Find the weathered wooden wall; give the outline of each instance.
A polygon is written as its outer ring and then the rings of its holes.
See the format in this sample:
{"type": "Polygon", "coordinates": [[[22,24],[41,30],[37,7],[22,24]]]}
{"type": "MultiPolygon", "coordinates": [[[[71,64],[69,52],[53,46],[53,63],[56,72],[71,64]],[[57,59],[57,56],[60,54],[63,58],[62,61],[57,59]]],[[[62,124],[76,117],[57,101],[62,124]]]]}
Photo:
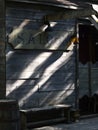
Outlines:
{"type": "MultiPolygon", "coordinates": [[[[74,102],[74,54],[73,45],[68,48],[68,52],[64,51],[68,42],[74,31],[74,24],[75,26],[74,20],[68,20],[64,21],[58,21],[56,24],[56,21],[52,23],[54,26],[51,32],[45,32],[49,34],[48,35],[47,43],[45,43],[48,47],[44,48],[44,46],[43,45],[44,50],[29,50],[15,50],[8,44],[6,57],[7,61],[7,77],[6,75],[7,81],[7,90],[6,92],[7,98],[14,98],[18,100],[21,108],[22,107],[26,108],[29,107],[35,107],[60,103],[68,103],[66,102],[73,104],[74,102]]],[[[29,30],[30,29],[34,30],[38,30],[41,25],[42,25],[42,21],[41,21],[45,13],[48,13],[48,11],[43,11],[31,9],[17,8],[8,7],[7,9],[6,16],[7,35],[9,35],[13,29],[20,27],[20,26],[25,20],[30,20],[29,24],[25,26],[25,29],[29,30]]]]}
{"type": "MultiPolygon", "coordinates": [[[[44,32],[45,37],[44,37],[36,42],[35,43],[39,45],[35,47],[34,45],[34,41],[30,38],[32,46],[29,47],[30,44],[28,44],[28,32],[31,30],[38,31],[41,26],[43,25],[43,20],[42,22],[43,16],[51,12],[49,11],[45,11],[37,10],[37,9],[17,7],[18,8],[12,7],[7,7],[6,18],[7,36],[8,36],[17,29],[20,29],[21,26],[24,34],[24,28],[26,31],[26,35],[22,34],[20,36],[24,36],[17,40],[20,40],[17,42],[22,42],[22,44],[25,44],[25,50],[22,48],[14,50],[11,44],[7,43],[7,51],[6,55],[7,71],[6,75],[7,83],[6,92],[7,98],[13,98],[18,100],[21,108],[36,107],[42,106],[45,105],[50,105],[60,103],[66,103],[73,104],[74,106],[75,100],[74,86],[75,76],[75,64],[73,44],[69,47],[67,52],[65,51],[70,38],[73,35],[75,26],[75,21],[72,19],[63,21],[63,20],[51,22],[52,28],[52,30],[48,32],[44,32]],[[39,46],[41,43],[42,45],[43,46],[39,46]],[[33,49],[29,48],[34,47],[33,49]],[[26,48],[26,47],[30,49],[26,49],[26,48]]],[[[84,94],[88,94],[88,70],[87,65],[83,65],[79,62],[79,95],[80,97],[84,95],[84,94]]],[[[92,89],[93,93],[97,92],[98,80],[97,82],[98,72],[98,65],[97,63],[92,66],[92,72],[93,70],[92,77],[92,89]]]]}

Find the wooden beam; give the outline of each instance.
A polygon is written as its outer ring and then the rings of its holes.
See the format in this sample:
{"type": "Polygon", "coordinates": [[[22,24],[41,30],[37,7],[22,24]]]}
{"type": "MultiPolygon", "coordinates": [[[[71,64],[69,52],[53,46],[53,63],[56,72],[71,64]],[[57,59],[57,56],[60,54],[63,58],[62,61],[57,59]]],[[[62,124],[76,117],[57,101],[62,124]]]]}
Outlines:
{"type": "Polygon", "coordinates": [[[51,21],[60,20],[72,19],[75,18],[86,17],[90,16],[94,14],[97,14],[96,11],[95,12],[92,8],[88,8],[86,9],[77,10],[69,11],[61,12],[48,15],[47,15],[43,18],[47,21],[51,21]]]}
{"type": "MultiPolygon", "coordinates": [[[[93,3],[91,4],[95,3],[93,4],[98,4],[98,0],[74,0],[71,2],[76,3],[74,2],[85,3],[83,4],[88,3],[93,3]]],[[[29,2],[40,2],[40,0],[5,0],[8,1],[16,1],[29,2]]],[[[49,3],[58,3],[58,1],[57,0],[53,0],[53,2],[48,0],[41,0],[41,2],[46,3],[44,2],[49,3]]],[[[63,5],[63,3],[61,2],[59,3],[63,5]]]]}
{"type": "Polygon", "coordinates": [[[92,4],[93,9],[98,13],[98,4],[96,5],[97,4],[92,4]]]}
{"type": "MultiPolygon", "coordinates": [[[[30,8],[41,10],[46,10],[55,11],[59,11],[57,12],[62,11],[69,10],[73,10],[76,8],[72,6],[71,7],[67,5],[68,6],[64,5],[53,4],[51,3],[39,2],[35,1],[34,3],[34,1],[22,0],[24,1],[20,0],[6,0],[6,6],[9,7],[10,6],[15,7],[30,8]]],[[[78,10],[80,7],[77,7],[78,10]]]]}
{"type": "Polygon", "coordinates": [[[95,15],[91,15],[93,16],[89,17],[90,21],[94,24],[95,27],[98,31],[98,19],[95,15]]]}

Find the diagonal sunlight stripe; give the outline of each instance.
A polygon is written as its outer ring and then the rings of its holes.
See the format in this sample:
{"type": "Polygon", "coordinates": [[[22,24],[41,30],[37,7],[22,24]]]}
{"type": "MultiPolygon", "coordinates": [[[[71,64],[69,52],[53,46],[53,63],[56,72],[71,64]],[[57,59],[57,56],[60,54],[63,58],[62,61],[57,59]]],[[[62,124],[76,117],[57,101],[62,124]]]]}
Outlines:
{"type": "MultiPolygon", "coordinates": [[[[21,77],[26,79],[28,77],[29,79],[32,75],[33,74],[34,74],[36,69],[37,69],[39,65],[41,66],[47,59],[48,58],[53,54],[51,53],[47,53],[45,52],[43,53],[39,55],[38,54],[38,58],[37,56],[35,60],[32,60],[34,61],[30,63],[21,73],[19,77],[21,77]],[[37,61],[38,64],[34,66],[33,66],[32,70],[30,69],[34,63],[36,63],[37,61]],[[32,71],[30,73],[26,73],[29,71],[32,71]],[[42,58],[40,60],[40,57],[44,57],[42,58]],[[38,62],[39,61],[39,63],[38,62]]],[[[11,91],[6,94],[8,95],[13,91],[18,88],[25,82],[25,80],[21,80],[19,83],[19,79],[15,81],[12,86],[14,87],[11,87],[11,91]],[[17,84],[17,88],[16,87],[17,84]]],[[[10,56],[14,53],[9,53],[9,57],[10,56]]],[[[37,86],[37,88],[38,88],[38,87],[37,86]]]]}
{"type": "Polygon", "coordinates": [[[92,17],[95,21],[96,22],[98,23],[98,18],[94,15],[92,15],[92,17]]]}
{"type": "MultiPolygon", "coordinates": [[[[51,70],[49,69],[54,68],[54,70],[52,69],[49,76],[47,76],[44,78],[40,79],[34,87],[34,88],[29,91],[25,96],[26,97],[21,98],[19,102],[20,106],[23,102],[24,101],[25,101],[37,91],[50,77],[62,66],[66,63],[67,63],[68,59],[72,54],[71,52],[70,54],[66,55],[68,54],[64,54],[52,64],[48,67],[47,68],[44,72],[43,74],[45,74],[45,73],[49,71],[47,70],[51,70]]],[[[72,44],[71,46],[73,46],[72,44]]]]}
{"type": "Polygon", "coordinates": [[[93,9],[98,12],[98,4],[92,4],[93,9]]]}

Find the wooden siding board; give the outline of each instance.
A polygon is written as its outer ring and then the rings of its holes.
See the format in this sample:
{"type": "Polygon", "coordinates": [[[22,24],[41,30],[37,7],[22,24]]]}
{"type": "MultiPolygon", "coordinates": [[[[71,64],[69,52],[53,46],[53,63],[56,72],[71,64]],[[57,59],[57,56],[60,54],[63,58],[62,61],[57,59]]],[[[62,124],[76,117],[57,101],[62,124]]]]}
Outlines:
{"type": "MultiPolygon", "coordinates": [[[[37,68],[35,72],[35,74],[31,71],[34,66],[40,66],[40,64],[41,60],[46,59],[48,58],[48,54],[52,54],[54,52],[45,52],[44,51],[45,56],[40,57],[40,55],[39,54],[42,54],[43,52],[38,54],[38,60],[36,58],[36,54],[33,52],[32,54],[30,51],[30,55],[28,53],[22,52],[23,53],[18,53],[18,56],[17,53],[12,56],[12,58],[9,58],[7,65],[7,81],[9,81],[9,79],[13,82],[9,84],[9,88],[8,86],[8,82],[7,85],[7,92],[10,93],[7,97],[14,97],[12,98],[18,97],[15,95],[19,95],[19,93],[26,95],[30,89],[30,87],[32,91],[33,87],[37,85],[38,89],[37,87],[36,91],[45,93],[52,92],[52,90],[55,94],[55,91],[58,91],[59,94],[59,91],[64,91],[69,84],[69,88],[67,88],[71,91],[74,91],[74,88],[71,89],[70,87],[71,85],[74,81],[74,70],[73,63],[74,65],[74,60],[70,60],[68,63],[64,61],[63,66],[56,70],[56,68],[52,67],[46,71],[44,70],[47,69],[48,65],[51,65],[51,63],[56,61],[59,57],[62,57],[62,59],[66,59],[66,55],[63,55],[58,52],[54,53],[49,60],[50,61],[45,62],[42,66],[37,68]],[[46,78],[46,80],[48,76],[49,78],[49,74],[51,78],[45,83],[47,84],[41,85],[40,82],[41,80],[46,78]],[[24,68],[26,68],[26,65],[29,66],[29,67],[28,71],[27,71],[21,76],[20,77],[22,70],[23,72],[23,65],[25,66],[24,68]],[[25,85],[19,86],[19,90],[17,86],[18,85],[17,80],[19,80],[19,82],[22,82],[22,78],[23,78],[26,80],[24,81],[25,85]],[[29,81],[30,82],[29,78],[32,79],[36,78],[35,79],[35,83],[30,85],[29,81]],[[13,88],[13,85],[16,86],[16,91],[14,92],[10,89],[13,88]],[[31,75],[30,77],[26,76],[29,72],[31,75]],[[28,61],[32,64],[30,67],[28,62],[28,61]],[[33,64],[34,60],[32,59],[36,59],[35,64],[34,62],[33,64]],[[23,63],[25,64],[21,64],[22,63],[23,63]],[[53,72],[55,71],[56,73],[53,72]],[[38,63],[39,61],[39,65],[38,63]],[[29,58],[30,57],[30,60],[29,58]]],[[[22,99],[22,102],[25,102],[25,107],[30,105],[30,101],[23,101],[22,99]]],[[[34,100],[38,100],[36,99],[34,98],[34,100]]],[[[63,62],[59,63],[62,64],[62,63],[63,62]]],[[[51,99],[51,98],[52,97],[48,98],[51,99]]],[[[34,104],[33,102],[32,105],[34,104]]],[[[40,95],[39,96],[40,98],[40,95]]]]}
{"type": "MultiPolygon", "coordinates": [[[[54,100],[55,102],[56,98],[60,100],[62,98],[61,103],[62,102],[64,98],[64,103],[65,101],[66,93],[63,97],[59,96],[59,97],[55,96],[60,94],[59,93],[65,91],[67,88],[67,97],[69,92],[70,93],[74,91],[74,62],[74,56],[73,47],[68,51],[70,52],[56,51],[58,50],[54,51],[51,50],[46,52],[46,50],[15,50],[11,48],[9,44],[8,45],[6,57],[6,64],[7,62],[6,71],[7,87],[7,91],[6,93],[8,98],[13,97],[11,98],[15,98],[19,100],[20,107],[32,107],[42,105],[41,100],[47,100],[42,104],[49,104],[49,103],[52,98],[51,97],[51,92],[54,98],[53,102],[54,100]],[[47,80],[43,83],[42,84],[42,80],[47,80]],[[51,77],[48,79],[49,75],[51,77]],[[46,88],[44,87],[47,86],[46,88]],[[47,98],[48,95],[48,100],[47,98]]],[[[32,23],[33,20],[37,20],[40,18],[42,18],[43,12],[38,11],[38,13],[32,9],[32,10],[28,9],[28,11],[23,9],[23,8],[20,9],[18,8],[15,10],[11,8],[7,8],[7,23],[6,21],[7,29],[7,33],[9,34],[11,30],[12,27],[12,30],[15,26],[19,26],[21,23],[23,18],[24,21],[28,17],[30,21],[29,25],[24,28],[39,28],[41,21],[34,22],[32,23]],[[31,16],[34,12],[36,17],[40,17],[38,19],[33,16],[31,16]],[[17,14],[21,11],[19,15],[17,14]]],[[[55,37],[57,34],[56,38],[57,37],[61,36],[61,33],[63,33],[67,32],[69,36],[67,40],[65,39],[67,43],[70,36],[69,35],[72,35],[74,31],[74,20],[70,21],[62,21],[58,21],[58,24],[54,27],[52,33],[51,31],[51,36],[55,37]]]]}
{"type": "MultiPolygon", "coordinates": [[[[6,15],[9,20],[9,18],[14,19],[21,19],[19,20],[24,19],[37,20],[41,20],[43,17],[47,12],[47,11],[43,11],[31,9],[28,9],[24,8],[26,9],[22,8],[7,8],[7,15],[6,15]]],[[[52,12],[50,11],[48,9],[48,12],[52,12]]]]}
{"type": "Polygon", "coordinates": [[[38,76],[38,73],[40,77],[41,75],[41,77],[45,75],[45,77],[49,72],[51,75],[52,71],[56,71],[57,75],[59,73],[62,73],[62,71],[65,71],[65,73],[69,73],[67,71],[69,68],[69,71],[73,71],[74,67],[73,69],[74,60],[71,58],[67,63],[66,58],[66,54],[64,57],[62,52],[61,54],[58,52],[44,52],[44,55],[43,52],[37,54],[39,55],[37,56],[32,54],[34,54],[34,52],[27,53],[25,50],[24,53],[14,53],[10,58],[10,54],[7,58],[10,60],[7,60],[7,76],[8,80],[10,78],[11,80],[11,77],[16,76],[13,78],[18,78],[18,75],[20,79],[21,78],[23,78],[23,76],[21,77],[19,76],[19,73],[24,73],[24,77],[29,78],[28,74],[33,74],[31,75],[31,79],[33,77],[32,75],[38,76]],[[55,67],[54,69],[54,65],[53,67],[52,65],[50,69],[49,65],[55,64],[55,66],[57,66],[56,63],[55,63],[58,58],[62,58],[64,60],[62,61],[63,60],[59,61],[62,63],[58,63],[63,67],[60,67],[60,72],[59,72],[59,68],[57,72],[55,67]],[[48,58],[48,55],[50,55],[52,56],[48,58]],[[39,56],[41,53],[42,55],[43,56],[39,56]],[[36,71],[35,73],[35,69],[36,67],[36,71]],[[28,73],[27,75],[26,77],[26,73],[28,73]],[[49,68],[48,70],[47,67],[49,67],[49,68]],[[45,74],[44,73],[45,70],[45,74]],[[42,62],[43,61],[45,62],[42,62]]]}
{"type": "Polygon", "coordinates": [[[74,101],[74,98],[69,98],[73,95],[71,94],[69,95],[67,90],[67,92],[63,91],[58,91],[60,92],[55,91],[52,91],[48,92],[40,92],[39,95],[40,99],[39,97],[39,106],[50,105],[58,104],[62,103],[60,104],[65,103],[67,103],[67,100],[69,104],[69,100],[71,105],[74,101]]]}
{"type": "MultiPolygon", "coordinates": [[[[39,37],[36,36],[35,38],[36,44],[31,46],[31,42],[30,44],[28,44],[32,33],[32,35],[36,33],[36,32],[33,31],[38,31],[39,29],[44,23],[43,17],[44,17],[46,13],[50,13],[51,11],[47,10],[49,11],[34,10],[21,8],[7,8],[7,13],[6,17],[7,19],[6,23],[7,29],[7,34],[9,38],[9,40],[8,40],[12,45],[12,46],[16,47],[16,49],[20,49],[18,48],[17,47],[18,42],[21,43],[22,43],[23,47],[20,48],[27,49],[25,48],[31,49],[29,48],[44,49],[53,49],[51,50],[60,49],[65,49],[65,51],[67,47],[66,46],[68,42],[68,41],[73,34],[75,27],[75,20],[68,20],[62,22],[60,20],[57,25],[56,23],[55,26],[51,27],[52,29],[52,31],[44,34],[45,33],[40,33],[42,34],[38,35],[39,37]],[[15,37],[14,41],[12,40],[11,39],[11,30],[14,34],[15,30],[19,30],[24,23],[26,23],[26,25],[24,25],[22,29],[23,29],[21,33],[16,34],[15,37]],[[22,37],[21,42],[20,42],[18,37],[22,37]],[[54,46],[53,48],[53,43],[55,43],[54,46]],[[66,25],[70,24],[69,25],[69,26],[66,25]],[[59,39],[57,38],[60,37],[59,39]],[[64,40],[66,39],[66,41],[64,40]],[[26,33],[27,32],[29,33],[26,33]],[[64,38],[65,36],[65,39],[64,38]],[[51,39],[53,40],[50,40],[51,39]],[[28,47],[29,46],[31,47],[28,47]]],[[[52,21],[50,24],[54,24],[52,21]]]]}
{"type": "Polygon", "coordinates": [[[59,83],[56,83],[55,84],[54,83],[53,84],[51,83],[49,84],[47,83],[47,84],[45,84],[45,86],[43,86],[39,84],[39,91],[43,91],[43,92],[46,91],[46,92],[49,92],[49,91],[63,91],[66,90],[67,91],[67,90],[71,90],[74,91],[74,88],[72,83],[73,81],[70,82],[62,83],[59,82],[59,83]],[[47,84],[48,84],[48,85],[47,84]],[[41,86],[41,87],[40,87],[41,86]]]}

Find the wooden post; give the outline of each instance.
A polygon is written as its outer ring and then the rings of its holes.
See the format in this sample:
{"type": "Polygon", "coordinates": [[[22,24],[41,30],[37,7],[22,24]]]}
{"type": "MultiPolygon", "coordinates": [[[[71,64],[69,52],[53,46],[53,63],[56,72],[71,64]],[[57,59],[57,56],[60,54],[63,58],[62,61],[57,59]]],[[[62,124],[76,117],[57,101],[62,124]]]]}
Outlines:
{"type": "Polygon", "coordinates": [[[76,43],[74,48],[75,50],[75,108],[78,109],[79,109],[79,82],[78,69],[78,56],[77,45],[76,43]]]}
{"type": "Polygon", "coordinates": [[[4,99],[6,94],[6,70],[5,72],[6,68],[6,62],[5,47],[5,0],[0,0],[0,99],[4,99]]]}
{"type": "Polygon", "coordinates": [[[75,59],[75,109],[78,110],[79,108],[79,78],[78,65],[79,67],[78,58],[78,30],[77,19],[76,21],[75,30],[76,34],[76,38],[74,47],[75,59]]]}

